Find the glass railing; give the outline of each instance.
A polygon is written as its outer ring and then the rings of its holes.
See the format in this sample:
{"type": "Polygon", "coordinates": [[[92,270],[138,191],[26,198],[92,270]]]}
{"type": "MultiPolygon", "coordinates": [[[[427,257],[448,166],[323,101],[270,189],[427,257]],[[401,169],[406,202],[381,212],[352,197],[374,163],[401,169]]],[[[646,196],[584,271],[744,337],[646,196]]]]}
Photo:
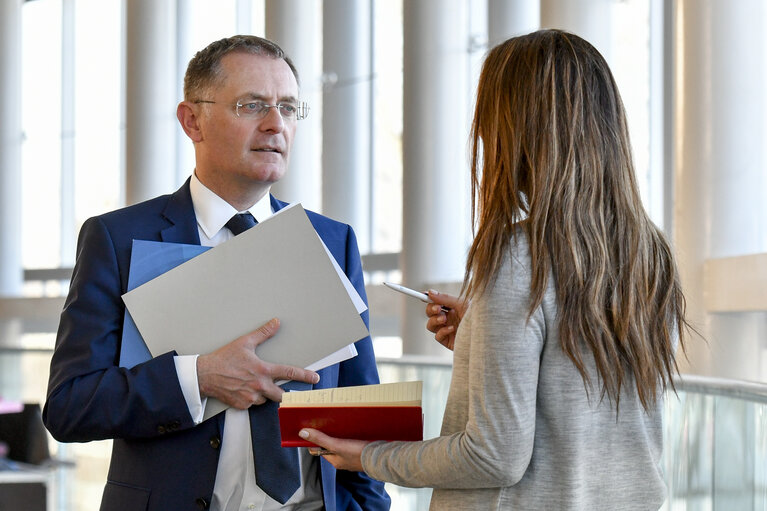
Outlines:
{"type": "MultiPolygon", "coordinates": [[[[669,391],[665,403],[663,470],[666,476],[669,497],[663,507],[663,511],[767,511],[767,384],[763,384],[687,375],[683,375],[675,380],[676,394],[669,391]]],[[[450,381],[451,365],[449,360],[441,360],[404,357],[400,359],[379,360],[379,371],[383,382],[424,380],[423,404],[425,425],[424,438],[438,436],[450,381]]],[[[407,511],[427,511],[431,489],[415,489],[386,485],[393,500],[392,509],[407,511]]]]}
{"type": "MultiPolygon", "coordinates": [[[[684,375],[676,380],[677,393],[668,393],[665,404],[665,443],[663,465],[669,493],[663,511],[767,511],[767,384],[763,384],[684,375]]],[[[108,442],[93,442],[86,444],[60,444],[51,441],[51,451],[59,460],[74,461],[74,466],[57,469],[54,482],[56,504],[51,508],[60,511],[97,509],[106,475],[110,448],[108,442]]],[[[424,382],[423,401],[425,427],[424,438],[439,436],[452,370],[450,359],[406,356],[401,358],[377,360],[382,382],[420,380],[424,382]]],[[[32,350],[22,349],[0,350],[0,394],[7,399],[43,403],[46,380],[39,375],[46,374],[51,355],[43,350],[32,350]]],[[[411,489],[388,484],[387,488],[393,499],[392,509],[399,511],[419,511],[428,509],[432,489],[411,489]]]]}
{"type": "Polygon", "coordinates": [[[669,511],[710,511],[723,510],[767,511],[767,385],[763,384],[690,375],[684,375],[676,380],[677,396],[669,392],[665,401],[664,464],[669,497],[664,508],[669,511]]]}
{"type": "MultiPolygon", "coordinates": [[[[452,369],[451,358],[443,359],[412,356],[405,356],[397,359],[379,359],[377,362],[380,378],[383,383],[402,381],[423,381],[422,405],[424,418],[424,439],[439,436],[451,378],[452,369]]],[[[404,511],[419,511],[428,509],[432,491],[430,488],[406,488],[387,483],[386,488],[392,499],[391,510],[404,511]]]]}

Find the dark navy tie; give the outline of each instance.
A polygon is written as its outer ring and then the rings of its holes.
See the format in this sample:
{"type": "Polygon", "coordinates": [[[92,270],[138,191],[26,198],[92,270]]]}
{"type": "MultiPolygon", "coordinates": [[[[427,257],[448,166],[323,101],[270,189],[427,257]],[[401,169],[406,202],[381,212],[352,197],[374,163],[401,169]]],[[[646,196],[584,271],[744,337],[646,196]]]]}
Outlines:
{"type": "MultiPolygon", "coordinates": [[[[283,505],[296,491],[299,487],[301,482],[298,448],[281,447],[281,437],[279,427],[278,410],[279,404],[268,399],[263,405],[253,406],[249,409],[250,415],[256,479],[258,485],[267,495],[283,505]]],[[[283,390],[311,390],[311,384],[290,381],[282,385],[283,390]]]]}
{"type": "Polygon", "coordinates": [[[239,213],[234,215],[225,225],[235,236],[256,225],[257,221],[249,211],[244,213],[239,213]]]}
{"type": "MultiPolygon", "coordinates": [[[[263,405],[252,406],[249,410],[256,477],[257,484],[264,492],[279,503],[284,504],[293,495],[300,485],[300,468],[297,448],[281,448],[278,414],[278,403],[268,400],[263,405]]],[[[235,236],[256,225],[256,221],[252,214],[248,212],[235,214],[225,225],[235,236]]],[[[283,389],[308,390],[310,385],[297,382],[289,382],[283,385],[283,389]]]]}

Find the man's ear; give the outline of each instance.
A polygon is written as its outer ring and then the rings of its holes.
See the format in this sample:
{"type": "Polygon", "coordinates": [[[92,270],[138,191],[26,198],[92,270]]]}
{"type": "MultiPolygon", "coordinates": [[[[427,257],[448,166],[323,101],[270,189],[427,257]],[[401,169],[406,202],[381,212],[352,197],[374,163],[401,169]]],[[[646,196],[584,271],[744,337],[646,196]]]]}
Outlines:
{"type": "Polygon", "coordinates": [[[183,130],[192,141],[196,143],[203,140],[202,132],[199,123],[199,118],[197,114],[197,106],[187,101],[182,101],[177,108],[177,117],[183,130]]]}

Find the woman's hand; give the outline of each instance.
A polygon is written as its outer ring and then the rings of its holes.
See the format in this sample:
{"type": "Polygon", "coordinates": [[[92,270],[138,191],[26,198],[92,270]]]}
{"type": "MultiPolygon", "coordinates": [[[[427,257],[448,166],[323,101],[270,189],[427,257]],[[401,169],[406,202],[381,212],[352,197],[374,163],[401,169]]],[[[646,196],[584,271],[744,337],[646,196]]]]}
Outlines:
{"type": "Polygon", "coordinates": [[[455,335],[459,324],[466,310],[467,303],[459,298],[448,294],[438,292],[430,289],[427,293],[429,298],[435,303],[427,304],[426,309],[426,313],[428,317],[426,327],[430,332],[435,333],[435,339],[448,349],[453,350],[455,341],[455,335]]]}
{"type": "Polygon", "coordinates": [[[336,468],[340,470],[357,471],[363,471],[361,460],[361,454],[364,447],[371,442],[360,440],[340,439],[328,436],[315,429],[305,428],[298,433],[300,437],[322,447],[318,448],[309,448],[309,452],[314,455],[322,456],[336,468]]]}

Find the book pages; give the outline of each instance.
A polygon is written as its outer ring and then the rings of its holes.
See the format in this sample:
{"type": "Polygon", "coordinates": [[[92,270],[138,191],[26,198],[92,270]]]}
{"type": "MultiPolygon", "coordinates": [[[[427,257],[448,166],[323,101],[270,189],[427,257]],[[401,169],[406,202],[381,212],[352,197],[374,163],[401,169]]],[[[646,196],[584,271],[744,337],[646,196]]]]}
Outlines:
{"type": "Polygon", "coordinates": [[[413,406],[420,406],[422,394],[422,381],[413,381],[382,384],[357,386],[289,392],[283,394],[281,406],[413,406]]]}

